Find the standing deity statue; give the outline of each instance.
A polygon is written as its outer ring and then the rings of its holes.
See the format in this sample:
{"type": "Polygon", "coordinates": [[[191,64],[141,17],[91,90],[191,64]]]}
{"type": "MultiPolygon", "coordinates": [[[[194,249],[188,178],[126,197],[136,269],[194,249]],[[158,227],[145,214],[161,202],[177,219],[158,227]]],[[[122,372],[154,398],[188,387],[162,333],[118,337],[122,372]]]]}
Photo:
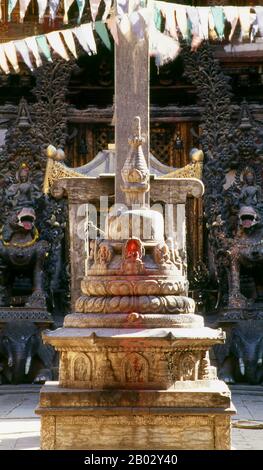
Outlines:
{"type": "Polygon", "coordinates": [[[256,178],[254,173],[251,169],[247,168],[244,172],[243,177],[243,183],[244,181],[243,187],[240,194],[239,199],[241,206],[255,206],[261,203],[262,196],[261,192],[261,188],[256,183],[256,178]]]}

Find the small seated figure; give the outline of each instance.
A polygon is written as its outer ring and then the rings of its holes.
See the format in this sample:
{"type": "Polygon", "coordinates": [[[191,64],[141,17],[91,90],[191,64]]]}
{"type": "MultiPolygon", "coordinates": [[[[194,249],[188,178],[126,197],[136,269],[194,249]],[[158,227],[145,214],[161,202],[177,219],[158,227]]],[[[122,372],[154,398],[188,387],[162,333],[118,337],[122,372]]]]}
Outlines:
{"type": "Polygon", "coordinates": [[[28,166],[23,162],[16,174],[17,183],[13,184],[6,190],[6,194],[7,198],[11,203],[14,208],[34,207],[36,199],[38,199],[42,194],[39,189],[36,185],[30,182],[29,177],[29,170],[28,166]]]}
{"type": "Polygon", "coordinates": [[[122,267],[123,272],[127,274],[141,274],[144,270],[144,264],[142,260],[142,257],[144,253],[144,249],[142,243],[139,239],[133,238],[127,241],[124,249],[122,267]]]}
{"type": "Polygon", "coordinates": [[[262,196],[261,193],[261,188],[256,184],[256,180],[254,172],[250,169],[246,169],[243,175],[243,180],[244,184],[240,194],[239,199],[241,206],[256,206],[256,205],[261,203],[262,196]]]}

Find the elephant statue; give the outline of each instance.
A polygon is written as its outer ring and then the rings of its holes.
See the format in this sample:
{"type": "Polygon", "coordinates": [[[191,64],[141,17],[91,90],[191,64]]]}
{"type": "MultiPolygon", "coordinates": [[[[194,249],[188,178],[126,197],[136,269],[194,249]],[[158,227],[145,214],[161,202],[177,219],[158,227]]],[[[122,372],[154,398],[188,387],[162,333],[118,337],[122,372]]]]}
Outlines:
{"type": "Polygon", "coordinates": [[[25,383],[43,383],[47,380],[51,380],[56,378],[52,376],[52,365],[54,364],[55,354],[53,347],[43,344],[41,338],[39,329],[33,322],[25,320],[14,320],[6,323],[3,329],[0,333],[0,383],[10,383],[14,384],[25,383]]]}
{"type": "Polygon", "coordinates": [[[233,327],[231,332],[227,335],[227,339],[225,345],[218,345],[214,346],[214,352],[217,360],[218,368],[218,374],[220,378],[228,383],[246,383],[254,385],[263,383],[263,321],[259,320],[245,320],[239,322],[233,327]]]}

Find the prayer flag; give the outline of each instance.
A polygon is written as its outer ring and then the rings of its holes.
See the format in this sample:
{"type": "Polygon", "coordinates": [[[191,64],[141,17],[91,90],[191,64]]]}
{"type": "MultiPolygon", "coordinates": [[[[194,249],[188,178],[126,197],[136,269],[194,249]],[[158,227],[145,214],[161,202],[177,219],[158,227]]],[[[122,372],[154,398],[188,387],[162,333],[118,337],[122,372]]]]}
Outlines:
{"type": "Polygon", "coordinates": [[[63,36],[65,41],[68,48],[75,58],[77,58],[77,56],[75,44],[74,38],[71,30],[69,29],[64,29],[66,30],[62,30],[61,32],[63,36]]]}
{"type": "Polygon", "coordinates": [[[14,43],[17,50],[21,56],[23,60],[30,70],[33,71],[34,69],[34,68],[29,55],[29,50],[25,41],[23,40],[18,40],[14,42],[14,43]]]}
{"type": "Polygon", "coordinates": [[[59,33],[58,31],[56,31],[46,34],[46,37],[49,43],[53,50],[65,60],[68,61],[69,59],[69,57],[63,43],[59,33]]]}

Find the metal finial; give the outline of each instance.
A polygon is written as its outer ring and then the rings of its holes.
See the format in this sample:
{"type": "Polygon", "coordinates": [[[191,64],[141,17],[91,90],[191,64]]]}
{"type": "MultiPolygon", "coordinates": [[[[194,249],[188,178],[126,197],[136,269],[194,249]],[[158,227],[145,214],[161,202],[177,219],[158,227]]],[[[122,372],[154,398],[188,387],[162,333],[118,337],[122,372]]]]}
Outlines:
{"type": "Polygon", "coordinates": [[[143,205],[145,200],[145,194],[149,189],[149,171],[143,152],[142,145],[145,140],[141,134],[141,121],[139,116],[135,116],[133,123],[133,128],[134,132],[133,136],[129,138],[128,142],[132,147],[123,167],[121,174],[122,174],[123,184],[120,189],[125,192],[128,205],[135,203],[143,205]]]}

